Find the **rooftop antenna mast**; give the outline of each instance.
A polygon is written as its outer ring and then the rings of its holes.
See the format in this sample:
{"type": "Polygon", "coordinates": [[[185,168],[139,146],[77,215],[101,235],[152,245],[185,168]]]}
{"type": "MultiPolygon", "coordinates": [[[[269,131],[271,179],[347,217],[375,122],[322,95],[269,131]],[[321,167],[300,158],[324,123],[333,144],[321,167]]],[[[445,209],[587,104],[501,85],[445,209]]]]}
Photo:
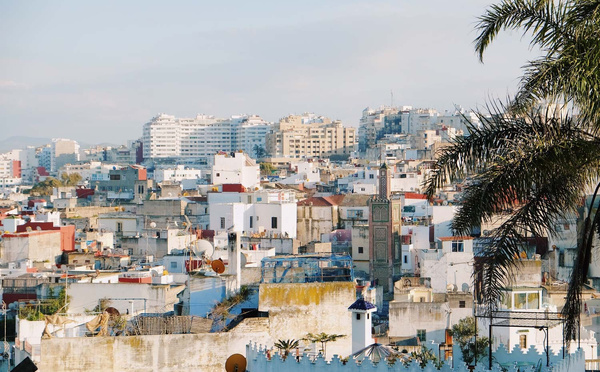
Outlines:
{"type": "Polygon", "coordinates": [[[393,90],[390,90],[391,102],[391,106],[389,107],[394,107],[394,103],[393,90]]]}

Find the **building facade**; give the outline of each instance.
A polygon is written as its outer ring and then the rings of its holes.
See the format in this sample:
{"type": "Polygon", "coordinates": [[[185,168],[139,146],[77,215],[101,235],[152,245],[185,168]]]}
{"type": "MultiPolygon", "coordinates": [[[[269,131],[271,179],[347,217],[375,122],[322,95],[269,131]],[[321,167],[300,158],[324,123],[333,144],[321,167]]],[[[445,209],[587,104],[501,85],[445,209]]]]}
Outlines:
{"type": "Polygon", "coordinates": [[[349,156],[356,148],[356,129],[343,126],[340,121],[332,121],[328,118],[306,114],[302,115],[291,115],[280,120],[266,136],[266,151],[272,157],[295,158],[311,158],[328,157],[336,155],[341,156],[349,156]]]}

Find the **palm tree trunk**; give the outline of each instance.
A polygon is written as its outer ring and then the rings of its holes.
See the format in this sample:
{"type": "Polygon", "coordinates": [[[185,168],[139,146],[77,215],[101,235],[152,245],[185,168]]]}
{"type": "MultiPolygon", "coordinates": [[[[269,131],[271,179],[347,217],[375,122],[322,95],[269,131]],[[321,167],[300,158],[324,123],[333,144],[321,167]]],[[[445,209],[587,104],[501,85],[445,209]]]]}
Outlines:
{"type": "Polygon", "coordinates": [[[563,308],[562,313],[565,318],[565,328],[564,339],[566,346],[579,335],[582,292],[582,287],[586,284],[591,260],[591,253],[594,237],[600,221],[600,208],[596,208],[595,212],[593,212],[596,199],[600,190],[600,183],[598,183],[593,194],[590,206],[587,214],[579,241],[579,247],[574,267],[572,272],[565,304],[563,308]]]}

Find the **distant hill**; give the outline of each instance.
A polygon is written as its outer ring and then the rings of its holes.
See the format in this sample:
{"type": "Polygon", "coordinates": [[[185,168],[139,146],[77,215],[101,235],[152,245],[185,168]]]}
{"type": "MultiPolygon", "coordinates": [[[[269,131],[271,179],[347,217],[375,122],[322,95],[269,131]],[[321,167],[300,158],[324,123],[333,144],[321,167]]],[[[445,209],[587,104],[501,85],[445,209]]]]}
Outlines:
{"type": "Polygon", "coordinates": [[[50,138],[33,137],[21,136],[13,136],[8,138],[0,140],[0,153],[8,152],[13,149],[23,149],[29,146],[41,146],[47,144],[51,142],[50,138]]]}

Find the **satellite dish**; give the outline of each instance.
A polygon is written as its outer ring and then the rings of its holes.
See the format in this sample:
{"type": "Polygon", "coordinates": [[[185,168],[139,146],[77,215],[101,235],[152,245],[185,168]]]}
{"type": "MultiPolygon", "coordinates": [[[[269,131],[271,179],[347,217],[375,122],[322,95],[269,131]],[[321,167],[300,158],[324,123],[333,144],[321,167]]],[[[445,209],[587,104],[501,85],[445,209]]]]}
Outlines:
{"type": "Polygon", "coordinates": [[[211,258],[214,251],[214,248],[210,242],[206,240],[198,240],[191,246],[192,250],[197,257],[202,258],[203,256],[208,259],[211,258]]]}
{"type": "Polygon", "coordinates": [[[240,264],[243,269],[246,265],[248,261],[248,256],[246,254],[242,253],[240,255],[240,264]]]}
{"type": "Polygon", "coordinates": [[[232,354],[227,360],[225,364],[225,368],[227,372],[243,372],[246,370],[246,366],[247,362],[245,357],[243,355],[239,354],[232,354]]]}
{"type": "Polygon", "coordinates": [[[151,222],[150,225],[151,228],[156,228],[156,223],[155,222],[151,222]]]}
{"type": "Polygon", "coordinates": [[[31,227],[29,226],[27,227],[26,228],[27,233],[28,232],[32,232],[33,231],[31,227]]]}
{"type": "Polygon", "coordinates": [[[116,317],[120,316],[120,313],[116,308],[112,307],[107,307],[104,311],[110,314],[111,317],[116,317]]]}
{"type": "Polygon", "coordinates": [[[37,226],[36,229],[38,231],[42,231],[42,230],[41,226],[37,226]]]}
{"type": "Polygon", "coordinates": [[[220,260],[215,260],[211,262],[211,266],[213,270],[214,271],[219,274],[223,273],[225,271],[225,267],[224,263],[220,260]]]}

